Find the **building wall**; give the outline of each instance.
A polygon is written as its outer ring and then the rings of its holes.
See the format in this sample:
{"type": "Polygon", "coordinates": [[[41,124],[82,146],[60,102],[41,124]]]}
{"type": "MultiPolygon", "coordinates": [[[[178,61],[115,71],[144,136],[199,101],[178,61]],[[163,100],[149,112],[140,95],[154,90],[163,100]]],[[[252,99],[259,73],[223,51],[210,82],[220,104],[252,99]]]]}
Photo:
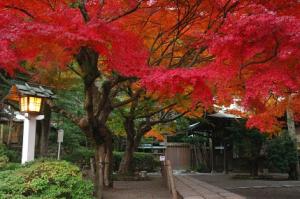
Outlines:
{"type": "Polygon", "coordinates": [[[11,144],[20,144],[22,141],[22,130],[23,126],[22,123],[13,122],[10,126],[9,122],[5,122],[7,123],[1,123],[2,128],[1,126],[0,128],[1,132],[1,137],[0,139],[2,143],[11,144]]]}

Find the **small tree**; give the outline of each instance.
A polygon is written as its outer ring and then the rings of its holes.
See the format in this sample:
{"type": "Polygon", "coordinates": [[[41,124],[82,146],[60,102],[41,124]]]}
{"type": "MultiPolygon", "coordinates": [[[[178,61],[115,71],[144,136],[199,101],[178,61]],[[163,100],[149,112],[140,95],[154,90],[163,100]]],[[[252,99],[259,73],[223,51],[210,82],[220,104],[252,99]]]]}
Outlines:
{"type": "Polygon", "coordinates": [[[269,167],[274,167],[278,169],[282,172],[288,172],[289,176],[289,179],[293,180],[297,180],[297,176],[295,172],[295,168],[297,165],[297,160],[298,162],[296,143],[288,134],[285,130],[278,136],[272,139],[268,142],[267,149],[267,156],[269,167]]]}
{"type": "Polygon", "coordinates": [[[237,123],[233,123],[231,127],[228,127],[228,129],[231,133],[230,137],[238,152],[240,157],[244,158],[248,160],[250,165],[251,165],[251,169],[250,171],[251,175],[256,176],[258,175],[259,161],[260,163],[259,158],[261,158],[261,151],[262,147],[266,141],[267,135],[260,132],[256,129],[250,129],[246,128],[245,120],[241,122],[237,123]]]}

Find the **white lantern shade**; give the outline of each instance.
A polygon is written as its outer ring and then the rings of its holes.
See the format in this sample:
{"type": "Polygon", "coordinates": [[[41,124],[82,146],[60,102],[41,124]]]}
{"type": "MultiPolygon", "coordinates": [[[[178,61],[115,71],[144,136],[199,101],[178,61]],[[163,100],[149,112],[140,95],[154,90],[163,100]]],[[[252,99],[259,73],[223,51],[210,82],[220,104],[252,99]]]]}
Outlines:
{"type": "Polygon", "coordinates": [[[20,99],[20,111],[22,112],[35,113],[39,113],[41,110],[42,102],[42,98],[33,96],[22,96],[20,99]]]}

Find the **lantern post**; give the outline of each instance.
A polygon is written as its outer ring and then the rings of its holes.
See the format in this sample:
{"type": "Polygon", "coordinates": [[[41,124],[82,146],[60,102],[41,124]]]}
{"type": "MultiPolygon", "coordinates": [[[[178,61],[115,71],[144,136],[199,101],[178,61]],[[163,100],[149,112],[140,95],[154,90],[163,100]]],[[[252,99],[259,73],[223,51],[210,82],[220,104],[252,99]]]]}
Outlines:
{"type": "Polygon", "coordinates": [[[9,94],[6,99],[19,102],[20,114],[16,117],[24,121],[23,132],[22,154],[22,158],[21,163],[24,164],[34,160],[35,151],[36,125],[37,120],[41,120],[44,119],[44,115],[41,114],[42,106],[45,100],[45,99],[55,97],[52,91],[41,86],[35,85],[30,85],[26,83],[24,84],[17,84],[12,87],[9,94]]]}

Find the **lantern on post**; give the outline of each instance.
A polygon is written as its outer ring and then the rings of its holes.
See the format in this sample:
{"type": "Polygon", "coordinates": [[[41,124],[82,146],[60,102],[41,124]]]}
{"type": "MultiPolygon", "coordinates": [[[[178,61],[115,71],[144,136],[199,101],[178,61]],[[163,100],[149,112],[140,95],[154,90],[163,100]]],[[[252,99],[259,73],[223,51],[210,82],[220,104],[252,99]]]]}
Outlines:
{"type": "Polygon", "coordinates": [[[16,84],[12,86],[9,93],[6,97],[7,100],[15,101],[19,103],[20,113],[16,118],[24,120],[23,136],[22,157],[22,164],[34,160],[35,147],[36,127],[36,121],[44,119],[44,115],[41,115],[42,107],[44,100],[54,98],[54,93],[50,90],[38,85],[30,85],[27,83],[22,84],[16,84]]]}
{"type": "Polygon", "coordinates": [[[33,96],[21,96],[20,99],[20,112],[25,113],[37,114],[40,113],[43,99],[41,97],[33,96]]]}

